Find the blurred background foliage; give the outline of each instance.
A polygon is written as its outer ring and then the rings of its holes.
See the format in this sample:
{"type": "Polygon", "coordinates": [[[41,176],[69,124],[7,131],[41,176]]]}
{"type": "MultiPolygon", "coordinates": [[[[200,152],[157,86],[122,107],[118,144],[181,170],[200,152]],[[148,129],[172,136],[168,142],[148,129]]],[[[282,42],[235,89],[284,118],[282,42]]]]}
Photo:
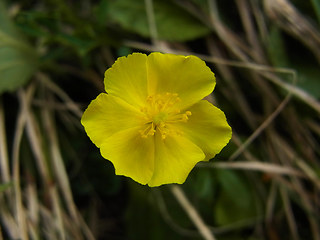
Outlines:
{"type": "Polygon", "coordinates": [[[1,172],[0,193],[0,239],[199,239],[203,239],[168,186],[151,189],[120,176],[115,176],[112,164],[101,157],[98,150],[89,140],[80,124],[82,112],[93,98],[103,91],[103,72],[112,65],[117,57],[137,51],[147,53],[154,51],[199,55],[217,75],[217,87],[208,100],[223,109],[233,130],[233,138],[227,147],[211,162],[198,164],[181,188],[218,240],[305,239],[320,239],[319,217],[320,203],[319,195],[320,183],[319,143],[320,85],[320,0],[314,0],[78,0],[12,0],[0,2],[0,168],[1,172]]]}

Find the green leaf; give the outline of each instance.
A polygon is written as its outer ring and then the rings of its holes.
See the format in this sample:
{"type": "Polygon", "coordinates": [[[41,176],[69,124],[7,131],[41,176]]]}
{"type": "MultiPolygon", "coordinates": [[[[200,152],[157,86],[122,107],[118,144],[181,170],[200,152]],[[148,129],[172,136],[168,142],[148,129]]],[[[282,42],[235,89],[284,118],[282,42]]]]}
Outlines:
{"type": "MultiPolygon", "coordinates": [[[[159,39],[174,41],[185,41],[195,39],[203,36],[209,33],[211,31],[191,15],[176,5],[172,1],[166,0],[154,0],[153,3],[155,19],[159,39]]],[[[149,27],[145,4],[145,0],[137,0],[133,1],[129,0],[117,0],[109,2],[109,15],[111,19],[120,25],[126,30],[137,33],[145,37],[150,37],[149,27]]]]}
{"type": "Polygon", "coordinates": [[[3,3],[0,1],[0,94],[6,91],[12,91],[16,89],[27,82],[36,69],[37,67],[37,56],[35,50],[25,42],[13,23],[6,14],[6,9],[3,3]]]}
{"type": "Polygon", "coordinates": [[[257,208],[254,197],[250,191],[248,184],[238,175],[234,172],[229,170],[221,170],[217,171],[217,177],[219,182],[221,186],[221,193],[220,193],[214,210],[216,222],[221,225],[226,225],[245,220],[251,219],[257,216],[257,208]]]}
{"type": "Polygon", "coordinates": [[[320,80],[319,82],[320,70],[318,66],[319,65],[314,65],[310,64],[308,62],[302,63],[300,64],[302,65],[296,65],[295,67],[298,73],[298,81],[297,86],[303,89],[312,95],[317,98],[320,98],[320,90],[319,92],[320,86],[320,80]]]}
{"type": "Polygon", "coordinates": [[[289,63],[289,61],[286,50],[286,46],[285,42],[283,38],[282,32],[277,26],[273,25],[271,27],[267,42],[267,49],[270,60],[274,66],[279,67],[288,67],[289,63]]]}
{"type": "Polygon", "coordinates": [[[311,2],[314,8],[314,10],[317,16],[318,22],[320,25],[320,0],[311,0],[311,2]]]}
{"type": "Polygon", "coordinates": [[[60,42],[65,45],[73,47],[81,57],[84,57],[90,51],[95,47],[97,46],[97,42],[93,41],[95,40],[86,39],[75,36],[70,35],[62,33],[60,33],[56,35],[56,40],[60,42]]]}
{"type": "Polygon", "coordinates": [[[12,182],[7,182],[9,183],[0,184],[0,193],[5,191],[7,189],[12,186],[12,182]]]}
{"type": "Polygon", "coordinates": [[[315,62],[313,58],[309,52],[304,52],[304,57],[302,58],[300,57],[301,51],[305,51],[304,49],[300,50],[295,49],[287,43],[284,40],[282,31],[276,26],[272,26],[268,39],[268,50],[269,58],[272,63],[274,67],[285,67],[297,70],[298,75],[298,79],[297,86],[304,90],[318,99],[320,96],[320,83],[319,79],[320,73],[319,65],[315,62]]]}
{"type": "Polygon", "coordinates": [[[94,8],[94,14],[98,24],[103,26],[107,23],[108,19],[108,10],[109,6],[108,2],[110,1],[106,0],[101,0],[94,8]]]}
{"type": "Polygon", "coordinates": [[[194,168],[188,177],[184,185],[185,188],[189,189],[189,191],[193,193],[197,193],[196,196],[203,201],[207,201],[211,203],[212,199],[214,198],[215,190],[215,180],[214,175],[211,168],[194,168]]]}

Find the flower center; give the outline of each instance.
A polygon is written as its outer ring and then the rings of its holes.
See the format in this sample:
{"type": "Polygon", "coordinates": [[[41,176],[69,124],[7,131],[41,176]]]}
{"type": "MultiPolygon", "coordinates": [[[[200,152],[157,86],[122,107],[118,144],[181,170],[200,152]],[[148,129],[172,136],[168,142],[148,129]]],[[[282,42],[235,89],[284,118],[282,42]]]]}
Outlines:
{"type": "Polygon", "coordinates": [[[159,112],[158,114],[153,117],[153,122],[157,125],[158,125],[162,122],[163,122],[168,118],[168,114],[165,112],[159,112]]]}
{"type": "Polygon", "coordinates": [[[143,119],[144,123],[144,129],[140,131],[141,136],[144,138],[155,135],[156,132],[160,132],[158,133],[161,134],[161,138],[164,139],[171,134],[182,134],[173,128],[174,123],[179,122],[187,122],[188,118],[191,114],[191,112],[187,111],[183,113],[180,113],[180,109],[177,108],[177,103],[181,101],[177,93],[166,93],[164,94],[153,95],[147,97],[145,107],[141,108],[141,111],[144,115],[143,119]]]}

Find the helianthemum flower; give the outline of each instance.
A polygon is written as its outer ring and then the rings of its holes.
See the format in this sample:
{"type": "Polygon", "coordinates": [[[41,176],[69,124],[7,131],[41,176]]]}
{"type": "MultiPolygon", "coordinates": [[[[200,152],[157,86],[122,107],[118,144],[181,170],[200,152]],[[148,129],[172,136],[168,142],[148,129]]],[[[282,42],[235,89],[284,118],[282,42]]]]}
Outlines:
{"type": "Polygon", "coordinates": [[[156,52],[149,55],[134,53],[126,57],[120,57],[111,68],[106,71],[104,81],[106,93],[102,93],[94,100],[90,104],[84,113],[81,122],[93,143],[100,149],[102,156],[113,163],[117,175],[124,175],[130,177],[139,183],[154,186],[171,183],[183,183],[194,166],[200,161],[207,161],[215,156],[227,144],[231,137],[231,129],[226,120],[224,113],[207,101],[202,99],[213,91],[215,84],[215,76],[202,60],[194,56],[186,56],[170,54],[164,54],[156,52]]]}

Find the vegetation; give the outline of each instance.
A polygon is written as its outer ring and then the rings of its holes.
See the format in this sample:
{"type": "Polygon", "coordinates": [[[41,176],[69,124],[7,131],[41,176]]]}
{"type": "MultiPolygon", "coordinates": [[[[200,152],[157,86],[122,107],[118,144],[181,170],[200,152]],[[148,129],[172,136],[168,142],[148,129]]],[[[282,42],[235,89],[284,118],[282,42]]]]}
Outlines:
{"type": "Polygon", "coordinates": [[[81,0],[77,1],[47,0],[12,0],[0,2],[0,239],[168,239],[210,239],[227,240],[294,239],[320,239],[319,215],[320,169],[320,127],[319,123],[320,71],[320,0],[226,0],[222,1],[212,0],[81,0]],[[197,56],[206,61],[217,77],[217,88],[208,99],[225,112],[233,133],[232,140],[222,152],[209,162],[199,163],[183,185],[152,188],[140,185],[128,178],[115,175],[112,164],[101,157],[99,151],[88,139],[79,121],[85,108],[103,89],[104,72],[119,57],[134,52],[148,53],[158,51],[197,56]]]}

